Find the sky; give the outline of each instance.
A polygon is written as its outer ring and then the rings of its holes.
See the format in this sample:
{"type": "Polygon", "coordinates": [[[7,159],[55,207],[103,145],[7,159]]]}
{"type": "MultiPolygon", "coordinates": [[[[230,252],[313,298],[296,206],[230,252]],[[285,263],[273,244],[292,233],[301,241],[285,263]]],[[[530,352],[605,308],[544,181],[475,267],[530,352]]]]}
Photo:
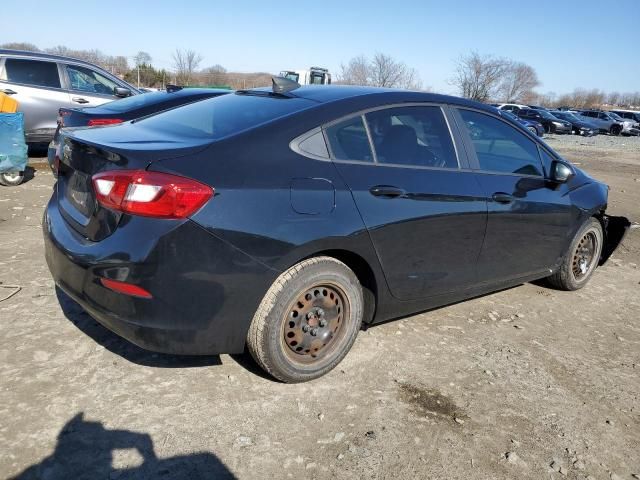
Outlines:
{"type": "Polygon", "coordinates": [[[541,82],[538,92],[567,93],[576,88],[596,88],[607,91],[632,92],[640,90],[640,0],[579,1],[543,0],[525,2],[518,0],[398,0],[357,2],[346,0],[297,1],[279,2],[245,0],[241,2],[192,0],[139,2],[134,0],[121,3],[87,0],[80,3],[65,1],[2,0],[3,26],[0,30],[0,43],[23,41],[45,48],[62,44],[75,49],[100,49],[104,54],[132,57],[140,50],[150,53],[155,67],[172,69],[172,53],[177,48],[194,50],[202,55],[201,69],[218,63],[230,71],[275,73],[289,69],[303,69],[313,66],[327,67],[336,77],[341,65],[357,55],[373,56],[377,52],[385,53],[417,70],[423,85],[441,93],[456,93],[449,81],[453,75],[457,58],[472,51],[524,62],[534,67],[541,82]]]}

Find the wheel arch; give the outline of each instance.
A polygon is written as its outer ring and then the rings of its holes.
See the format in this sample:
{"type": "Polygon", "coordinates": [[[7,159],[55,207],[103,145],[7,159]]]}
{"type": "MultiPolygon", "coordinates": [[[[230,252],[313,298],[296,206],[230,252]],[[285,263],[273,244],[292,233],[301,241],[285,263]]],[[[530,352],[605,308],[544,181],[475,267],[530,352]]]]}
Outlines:
{"type": "Polygon", "coordinates": [[[380,297],[380,281],[377,277],[375,271],[364,257],[352,251],[344,249],[328,249],[315,252],[299,259],[295,264],[313,257],[326,256],[334,258],[342,262],[353,271],[363,288],[363,297],[364,303],[363,324],[367,325],[372,322],[376,312],[380,297]]]}

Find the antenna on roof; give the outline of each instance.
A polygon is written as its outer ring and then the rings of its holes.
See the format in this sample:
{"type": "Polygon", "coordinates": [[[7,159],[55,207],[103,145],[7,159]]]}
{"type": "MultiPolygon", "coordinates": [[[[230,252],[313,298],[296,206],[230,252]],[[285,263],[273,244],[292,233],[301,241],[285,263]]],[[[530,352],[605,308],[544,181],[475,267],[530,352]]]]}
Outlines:
{"type": "Polygon", "coordinates": [[[300,87],[301,85],[295,81],[289,79],[284,77],[278,76],[273,76],[272,79],[272,89],[274,93],[284,94],[296,89],[300,87]]]}

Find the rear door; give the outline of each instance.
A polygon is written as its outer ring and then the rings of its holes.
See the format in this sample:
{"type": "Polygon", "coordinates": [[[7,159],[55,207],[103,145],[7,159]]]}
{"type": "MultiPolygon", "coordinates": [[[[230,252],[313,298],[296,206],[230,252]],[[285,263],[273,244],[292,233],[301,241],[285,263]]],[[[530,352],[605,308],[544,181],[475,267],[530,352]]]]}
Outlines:
{"type": "Polygon", "coordinates": [[[470,161],[482,186],[488,205],[488,221],[484,243],[478,262],[478,277],[482,284],[521,277],[545,271],[557,264],[566,249],[571,221],[571,206],[567,185],[548,182],[544,176],[552,161],[550,153],[539,147],[537,143],[515,127],[498,117],[487,113],[466,109],[457,109],[458,123],[466,134],[467,150],[472,153],[470,161]]]}
{"type": "Polygon", "coordinates": [[[69,105],[69,94],[62,88],[59,67],[55,61],[25,58],[6,57],[3,66],[0,70],[0,91],[8,94],[20,103],[18,110],[24,113],[26,138],[27,142],[47,142],[53,137],[57,124],[58,108],[69,105]]]}
{"type": "Polygon", "coordinates": [[[466,160],[452,138],[444,108],[438,105],[411,105],[385,108],[354,116],[327,126],[324,130],[336,166],[349,186],[376,250],[392,294],[398,299],[416,299],[449,292],[471,285],[477,280],[475,268],[486,225],[486,203],[474,173],[467,168],[466,160]]]}

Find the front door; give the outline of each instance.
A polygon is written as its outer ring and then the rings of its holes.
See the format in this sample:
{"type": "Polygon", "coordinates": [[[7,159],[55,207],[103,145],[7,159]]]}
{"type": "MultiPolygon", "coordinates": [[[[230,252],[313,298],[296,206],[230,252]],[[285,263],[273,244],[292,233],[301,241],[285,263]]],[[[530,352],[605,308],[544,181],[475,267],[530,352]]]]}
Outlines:
{"type": "Polygon", "coordinates": [[[488,211],[487,231],[478,263],[478,277],[481,282],[491,282],[521,277],[545,271],[556,265],[562,257],[567,246],[571,217],[571,205],[566,185],[549,182],[545,177],[545,167],[551,161],[543,162],[537,143],[515,127],[496,116],[468,109],[458,109],[461,124],[475,158],[470,158],[487,199],[488,211]]]}
{"type": "Polygon", "coordinates": [[[96,106],[119,99],[114,94],[114,88],[121,86],[97,71],[87,67],[79,65],[66,64],[65,67],[68,80],[68,85],[72,104],[78,108],[96,106]]]}
{"type": "Polygon", "coordinates": [[[327,127],[325,131],[336,166],[350,188],[379,258],[392,294],[398,299],[418,299],[449,292],[472,285],[476,280],[476,264],[486,225],[486,201],[473,172],[466,168],[466,158],[458,158],[443,110],[438,106],[405,106],[388,108],[356,116],[327,127]]]}

